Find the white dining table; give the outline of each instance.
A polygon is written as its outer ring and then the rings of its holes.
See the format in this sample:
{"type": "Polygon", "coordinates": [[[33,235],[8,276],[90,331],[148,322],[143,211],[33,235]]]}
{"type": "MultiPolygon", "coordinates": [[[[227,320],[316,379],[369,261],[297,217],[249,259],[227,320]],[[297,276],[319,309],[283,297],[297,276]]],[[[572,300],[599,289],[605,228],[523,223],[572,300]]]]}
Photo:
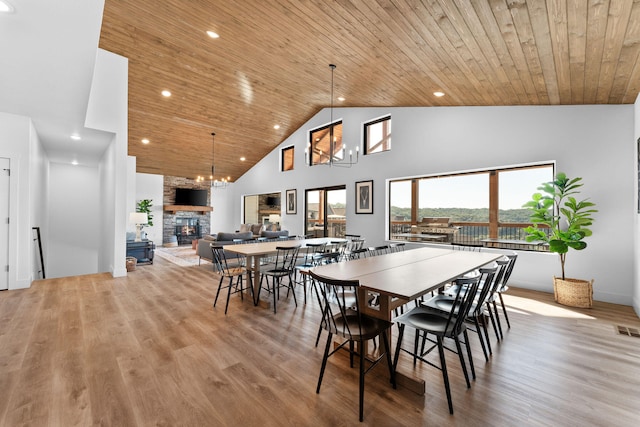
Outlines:
{"type": "MultiPolygon", "coordinates": [[[[391,321],[394,309],[442,287],[457,278],[475,270],[502,257],[502,254],[495,252],[476,252],[434,248],[421,248],[344,262],[314,267],[315,274],[332,279],[343,280],[358,280],[360,308],[364,314],[391,321]],[[367,297],[371,292],[379,295],[379,305],[369,307],[367,297]]],[[[420,394],[425,394],[425,380],[396,372],[399,383],[420,394]]]]}
{"type": "MultiPolygon", "coordinates": [[[[224,245],[223,249],[229,252],[241,255],[246,257],[247,281],[253,289],[254,303],[256,305],[260,304],[259,296],[260,276],[260,268],[263,258],[275,255],[278,247],[292,247],[299,246],[303,248],[310,244],[326,244],[330,245],[333,242],[343,242],[347,239],[326,237],[328,238],[290,239],[274,240],[263,242],[224,245]]],[[[264,305],[270,305],[265,302],[264,305]]]]}

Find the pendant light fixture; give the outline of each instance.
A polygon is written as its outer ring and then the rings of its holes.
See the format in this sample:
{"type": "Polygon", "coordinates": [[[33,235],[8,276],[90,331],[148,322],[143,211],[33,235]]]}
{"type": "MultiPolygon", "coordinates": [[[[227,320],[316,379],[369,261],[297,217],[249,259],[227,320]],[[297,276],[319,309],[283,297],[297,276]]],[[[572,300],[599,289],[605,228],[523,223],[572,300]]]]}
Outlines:
{"type": "MultiPolygon", "coordinates": [[[[335,134],[335,125],[333,121],[334,78],[334,72],[336,68],[336,64],[329,64],[331,71],[330,113],[330,120],[328,129],[329,133],[329,140],[328,161],[324,163],[318,163],[316,164],[343,167],[350,167],[358,162],[359,156],[359,147],[356,145],[355,152],[355,160],[353,150],[349,150],[347,158],[346,145],[342,140],[343,131],[341,132],[340,139],[340,145],[335,134]]],[[[305,162],[308,166],[312,166],[313,149],[311,141],[305,150],[305,162]]]]}
{"type": "MultiPolygon", "coordinates": [[[[212,151],[211,170],[211,174],[209,178],[211,189],[225,189],[229,184],[228,179],[224,178],[220,180],[215,179],[215,133],[213,132],[211,133],[212,139],[212,151]]],[[[198,182],[203,182],[205,177],[198,176],[196,180],[198,182]]]]}

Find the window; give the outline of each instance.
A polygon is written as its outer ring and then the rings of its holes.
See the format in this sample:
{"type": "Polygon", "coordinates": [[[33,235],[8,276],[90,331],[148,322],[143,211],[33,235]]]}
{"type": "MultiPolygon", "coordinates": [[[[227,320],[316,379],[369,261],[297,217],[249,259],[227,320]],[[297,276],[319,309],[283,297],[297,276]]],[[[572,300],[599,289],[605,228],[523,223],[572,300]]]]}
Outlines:
{"type": "Polygon", "coordinates": [[[286,147],[281,150],[281,171],[288,171],[294,169],[294,147],[292,146],[290,147],[286,147]]]}
{"type": "Polygon", "coordinates": [[[500,247],[515,249],[546,249],[522,242],[525,237],[524,228],[530,225],[530,212],[522,207],[542,183],[552,181],[554,174],[554,167],[551,163],[533,166],[504,168],[473,172],[421,177],[392,181],[389,185],[389,221],[390,239],[405,238],[414,241],[426,241],[430,235],[433,242],[500,247]],[[406,234],[411,232],[425,234],[419,238],[412,238],[406,234]],[[438,227],[429,227],[429,222],[438,224],[438,227]],[[451,228],[439,229],[443,223],[451,228]]]}
{"type": "Polygon", "coordinates": [[[345,186],[338,186],[336,187],[314,189],[305,191],[305,204],[306,208],[305,221],[305,225],[306,235],[314,237],[344,237],[346,230],[346,211],[347,207],[346,190],[345,186]]]}
{"type": "Polygon", "coordinates": [[[547,166],[522,169],[498,171],[499,192],[498,203],[498,216],[500,223],[529,223],[530,211],[521,207],[530,200],[533,193],[540,192],[536,189],[544,182],[553,180],[553,175],[547,166]]]}
{"type": "Polygon", "coordinates": [[[329,163],[330,155],[333,155],[334,160],[343,160],[344,154],[342,139],[342,121],[338,121],[310,131],[309,148],[311,155],[307,159],[310,165],[324,164],[329,163]],[[330,142],[333,137],[333,153],[330,153],[332,144],[330,142]]]}
{"type": "Polygon", "coordinates": [[[381,118],[380,118],[364,124],[364,139],[365,137],[364,146],[365,154],[371,154],[391,150],[391,116],[386,116],[381,118]]]}

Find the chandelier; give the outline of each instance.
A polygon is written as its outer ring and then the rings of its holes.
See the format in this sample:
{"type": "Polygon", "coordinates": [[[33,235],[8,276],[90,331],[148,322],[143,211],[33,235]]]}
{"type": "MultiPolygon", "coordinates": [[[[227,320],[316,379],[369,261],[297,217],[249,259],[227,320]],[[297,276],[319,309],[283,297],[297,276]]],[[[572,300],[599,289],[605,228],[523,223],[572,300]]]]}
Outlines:
{"type": "MultiPolygon", "coordinates": [[[[211,189],[222,189],[226,188],[229,184],[229,178],[223,178],[220,180],[214,179],[215,173],[215,167],[214,163],[215,155],[215,133],[213,132],[211,133],[212,139],[212,153],[211,170],[211,174],[209,178],[211,189]]],[[[204,182],[205,178],[199,175],[196,180],[198,182],[204,182]]]]}
{"type": "Polygon", "coordinates": [[[328,130],[328,144],[329,148],[328,153],[323,153],[319,147],[313,146],[313,142],[310,142],[305,150],[305,162],[307,166],[320,165],[325,165],[341,167],[350,167],[358,162],[359,154],[359,146],[355,147],[355,160],[353,150],[349,150],[347,158],[346,145],[342,141],[343,131],[340,132],[340,141],[338,142],[335,129],[336,125],[333,121],[334,78],[335,64],[329,64],[331,71],[330,113],[330,120],[328,130]],[[314,163],[313,158],[315,153],[320,158],[326,155],[329,159],[325,162],[319,162],[314,163]]]}

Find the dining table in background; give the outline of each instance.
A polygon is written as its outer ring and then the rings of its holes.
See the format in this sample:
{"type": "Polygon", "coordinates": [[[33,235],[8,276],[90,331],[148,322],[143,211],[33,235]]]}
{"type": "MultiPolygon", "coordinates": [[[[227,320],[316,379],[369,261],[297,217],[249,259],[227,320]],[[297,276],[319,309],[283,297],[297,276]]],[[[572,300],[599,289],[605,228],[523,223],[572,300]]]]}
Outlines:
{"type": "MultiPolygon", "coordinates": [[[[259,299],[260,275],[260,268],[263,263],[263,259],[277,254],[277,247],[292,247],[299,246],[304,249],[308,243],[315,244],[322,243],[330,245],[335,242],[343,242],[347,239],[326,237],[324,238],[319,238],[299,239],[293,238],[252,243],[232,244],[223,246],[224,250],[233,253],[246,257],[246,265],[247,273],[246,280],[253,289],[254,301],[255,306],[262,303],[259,299]]],[[[262,304],[269,306],[268,301],[263,301],[262,304]]]]}

